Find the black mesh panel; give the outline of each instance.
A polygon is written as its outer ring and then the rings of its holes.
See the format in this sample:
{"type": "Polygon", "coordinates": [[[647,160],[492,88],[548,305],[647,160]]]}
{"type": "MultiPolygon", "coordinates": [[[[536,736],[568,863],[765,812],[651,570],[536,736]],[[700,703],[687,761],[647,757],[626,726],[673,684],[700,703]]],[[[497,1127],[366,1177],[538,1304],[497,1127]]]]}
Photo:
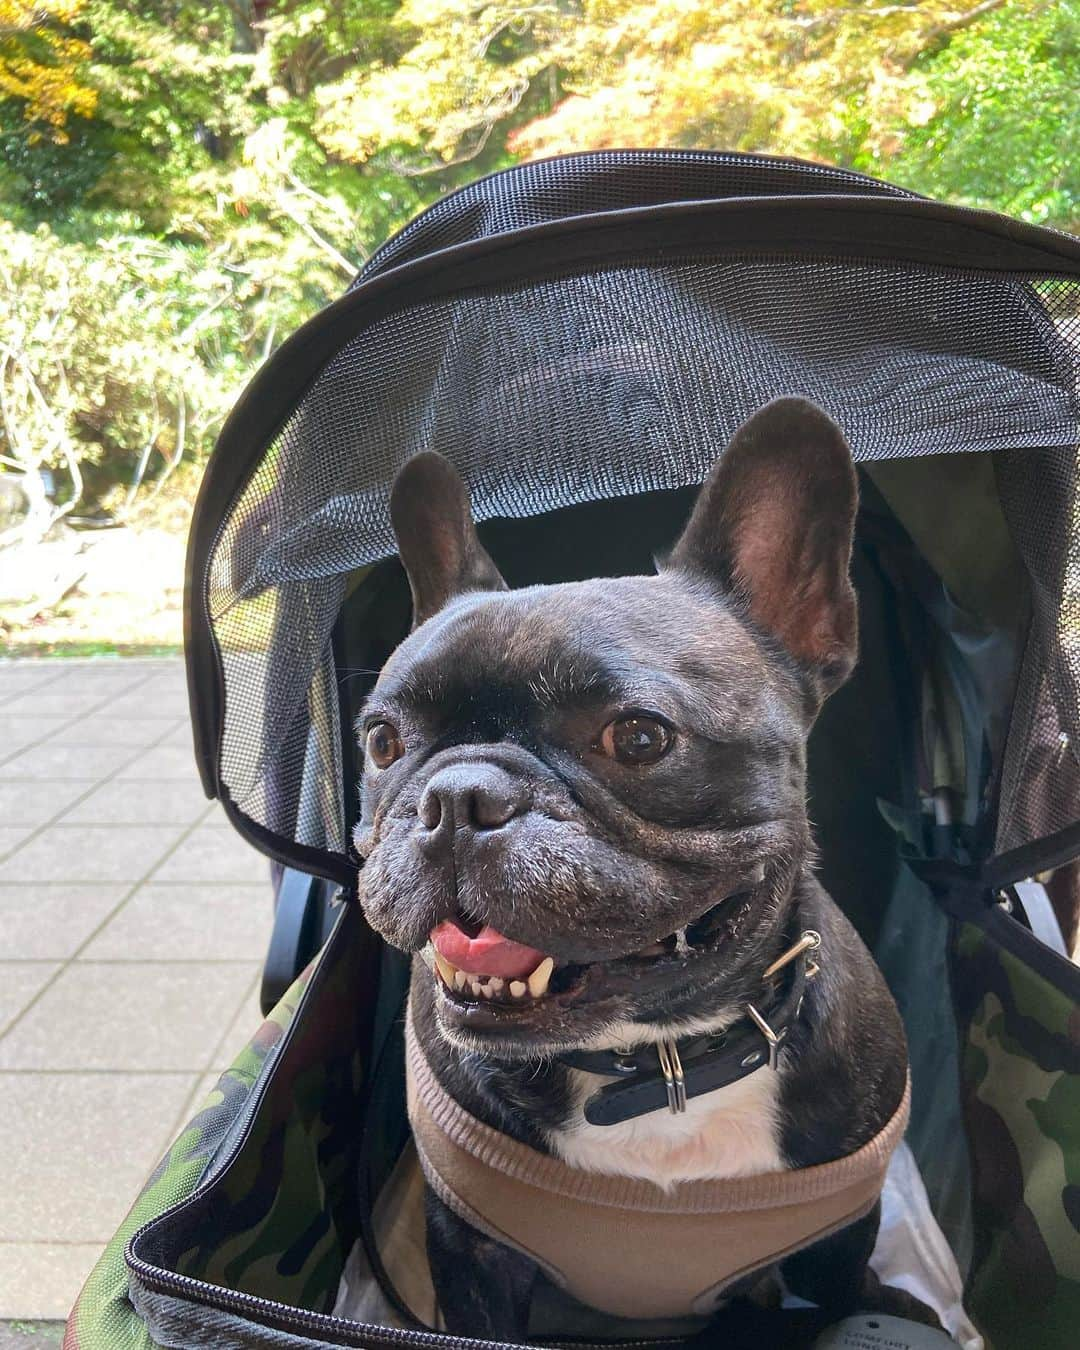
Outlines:
{"type": "Polygon", "coordinates": [[[394,553],[386,502],[395,471],[414,452],[435,448],[452,459],[468,481],[477,519],[520,518],[579,503],[700,482],[736,426],[770,398],[794,392],[815,399],[843,426],[858,459],[898,458],[947,451],[998,451],[1002,499],[1033,582],[1036,616],[1003,792],[1005,815],[1016,812],[1017,783],[1024,777],[1022,729],[1048,697],[1064,731],[1080,729],[1075,638],[1080,570],[1072,521],[1077,431],[1076,284],[1037,285],[1005,276],[889,262],[731,254],[640,260],[461,294],[393,314],[356,335],[326,368],[289,419],[225,518],[211,560],[207,608],[224,667],[223,787],[255,822],[288,839],[340,854],[355,807],[344,799],[338,681],[330,645],[346,591],[365,565],[394,553]]]}
{"type": "Polygon", "coordinates": [[[998,852],[1020,846],[1072,825],[1080,816],[1080,542],[1076,526],[1076,458],[1072,450],[1047,450],[1032,454],[1011,453],[997,457],[999,490],[1016,546],[1026,566],[1032,595],[1031,624],[1016,694],[1000,792],[997,839],[998,852]]]}

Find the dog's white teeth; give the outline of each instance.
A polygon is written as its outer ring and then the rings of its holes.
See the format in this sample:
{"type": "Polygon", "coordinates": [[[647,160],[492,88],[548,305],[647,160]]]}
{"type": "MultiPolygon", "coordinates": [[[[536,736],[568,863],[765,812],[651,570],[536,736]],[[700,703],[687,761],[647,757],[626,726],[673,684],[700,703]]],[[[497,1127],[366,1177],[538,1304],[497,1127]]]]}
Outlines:
{"type": "Polygon", "coordinates": [[[689,954],[691,948],[687,938],[687,931],[685,927],[676,931],[675,935],[675,947],[678,954],[684,955],[689,954]]]}
{"type": "Polygon", "coordinates": [[[434,952],[434,959],[435,966],[445,985],[449,988],[454,988],[456,976],[459,973],[454,966],[437,952],[434,952]]]}
{"type": "Polygon", "coordinates": [[[527,979],[527,987],[530,994],[533,998],[540,998],[547,990],[554,967],[554,959],[546,956],[527,979]]]}
{"type": "Polygon", "coordinates": [[[477,1000],[490,1000],[505,996],[504,991],[514,1000],[523,999],[528,992],[533,998],[540,998],[546,993],[554,967],[554,959],[549,957],[543,959],[526,980],[514,980],[507,983],[501,976],[475,975],[458,969],[438,953],[434,952],[434,965],[439,977],[448,989],[468,995],[477,1000]]]}

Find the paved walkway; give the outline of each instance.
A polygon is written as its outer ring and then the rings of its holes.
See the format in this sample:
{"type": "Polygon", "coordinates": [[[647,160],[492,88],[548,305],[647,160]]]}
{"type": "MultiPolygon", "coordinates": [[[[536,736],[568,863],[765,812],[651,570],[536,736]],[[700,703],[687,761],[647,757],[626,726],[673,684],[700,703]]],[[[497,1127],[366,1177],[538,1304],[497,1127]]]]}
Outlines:
{"type": "Polygon", "coordinates": [[[236,836],[218,807],[203,798],[194,766],[181,661],[0,662],[0,1319],[64,1318],[86,1274],[170,1140],[260,1021],[256,992],[272,914],[267,862],[236,836]]]}

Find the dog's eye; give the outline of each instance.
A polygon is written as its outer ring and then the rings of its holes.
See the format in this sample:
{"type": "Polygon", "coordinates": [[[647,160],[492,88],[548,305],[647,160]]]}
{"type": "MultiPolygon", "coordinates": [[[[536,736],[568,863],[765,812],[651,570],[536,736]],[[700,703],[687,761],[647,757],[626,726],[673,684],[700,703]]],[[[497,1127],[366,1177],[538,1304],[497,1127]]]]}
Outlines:
{"type": "Polygon", "coordinates": [[[622,763],[634,765],[648,765],[656,762],[669,750],[674,740],[673,733],[667,725],[658,719],[642,715],[634,715],[617,719],[606,726],[601,734],[600,747],[604,753],[622,763]]]}
{"type": "Polygon", "coordinates": [[[367,729],[365,745],[365,754],[378,769],[386,769],[404,754],[404,746],[396,728],[388,722],[376,722],[367,729]]]}

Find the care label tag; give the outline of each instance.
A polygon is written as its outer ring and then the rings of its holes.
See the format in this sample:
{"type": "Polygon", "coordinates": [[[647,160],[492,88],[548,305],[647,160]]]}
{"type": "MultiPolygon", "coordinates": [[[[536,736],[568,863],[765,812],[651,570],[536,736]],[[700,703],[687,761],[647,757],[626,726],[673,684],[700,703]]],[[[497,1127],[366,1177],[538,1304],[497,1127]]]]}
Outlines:
{"type": "Polygon", "coordinates": [[[897,1317],[874,1314],[863,1314],[848,1318],[826,1329],[813,1343],[813,1350],[945,1350],[949,1346],[956,1350],[955,1342],[943,1331],[897,1317]]]}

